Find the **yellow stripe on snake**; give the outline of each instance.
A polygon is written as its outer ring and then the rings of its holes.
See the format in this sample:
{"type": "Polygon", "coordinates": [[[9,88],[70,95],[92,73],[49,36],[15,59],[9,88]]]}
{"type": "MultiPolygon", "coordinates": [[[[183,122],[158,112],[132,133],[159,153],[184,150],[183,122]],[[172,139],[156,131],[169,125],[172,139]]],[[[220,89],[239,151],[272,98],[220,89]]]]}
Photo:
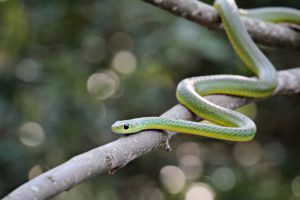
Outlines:
{"type": "MultiPolygon", "coordinates": [[[[213,94],[225,94],[249,97],[265,97],[272,94],[277,85],[277,78],[275,68],[265,55],[261,52],[250,37],[240,19],[240,14],[234,0],[216,0],[214,6],[220,14],[227,35],[236,52],[244,63],[249,68],[256,74],[257,78],[252,78],[236,75],[220,75],[193,77],[185,79],[178,84],[176,94],[178,101],[194,113],[215,124],[207,124],[184,120],[177,120],[158,117],[146,117],[117,121],[112,125],[112,129],[115,133],[124,134],[136,133],[143,130],[152,129],[159,129],[220,139],[235,141],[249,141],[255,136],[256,130],[256,125],[251,119],[237,112],[216,105],[203,98],[203,96],[213,94]]],[[[275,21],[286,21],[296,23],[300,23],[300,11],[295,9],[283,8],[265,8],[261,9],[256,9],[242,12],[244,14],[261,19],[275,21]]]]}

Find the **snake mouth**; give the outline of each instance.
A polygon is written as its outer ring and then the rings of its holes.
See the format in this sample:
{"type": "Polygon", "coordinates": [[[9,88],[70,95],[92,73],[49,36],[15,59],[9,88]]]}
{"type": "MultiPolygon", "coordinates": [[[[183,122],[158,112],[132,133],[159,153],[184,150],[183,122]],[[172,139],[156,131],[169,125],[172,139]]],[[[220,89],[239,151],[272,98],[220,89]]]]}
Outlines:
{"type": "Polygon", "coordinates": [[[112,124],[111,129],[114,132],[118,134],[126,134],[131,133],[130,129],[129,129],[130,127],[129,123],[122,121],[116,121],[116,122],[112,124]]]}
{"type": "Polygon", "coordinates": [[[116,122],[111,125],[111,130],[116,133],[121,133],[120,130],[120,125],[119,121],[116,122]]]}

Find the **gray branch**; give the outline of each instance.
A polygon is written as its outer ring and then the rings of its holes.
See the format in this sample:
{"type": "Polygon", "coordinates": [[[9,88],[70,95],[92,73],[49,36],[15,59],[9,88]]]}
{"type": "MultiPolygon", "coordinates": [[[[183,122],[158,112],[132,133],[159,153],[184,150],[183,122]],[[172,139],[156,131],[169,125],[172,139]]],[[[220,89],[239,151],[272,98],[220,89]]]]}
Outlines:
{"type": "MultiPolygon", "coordinates": [[[[152,131],[144,131],[140,133],[121,138],[117,140],[74,157],[68,161],[52,169],[25,183],[16,189],[4,198],[6,200],[37,200],[48,199],[57,195],[62,192],[67,190],[89,178],[93,177],[101,173],[107,172],[112,174],[118,169],[124,167],[131,161],[159,147],[165,146],[173,134],[165,134],[161,131],[152,131]]],[[[273,95],[290,95],[300,93],[300,67],[292,69],[280,71],[278,74],[278,78],[279,84],[273,95]]],[[[210,101],[227,108],[233,109],[252,102],[257,99],[254,99],[221,95],[212,95],[207,97],[210,101]]],[[[191,120],[195,119],[195,116],[187,109],[179,104],[173,107],[163,114],[162,116],[167,118],[191,120]]]]}
{"type": "MultiPolygon", "coordinates": [[[[167,142],[174,134],[172,133],[166,134],[161,131],[150,130],[126,137],[122,137],[117,140],[74,157],[68,161],[46,172],[18,187],[4,198],[6,200],[36,200],[49,199],[98,174],[106,172],[113,174],[117,169],[124,167],[131,161],[143,155],[144,154],[160,147],[168,147],[167,142]]],[[[222,26],[217,12],[213,7],[195,0],[144,0],[171,12],[177,15],[183,16],[197,23],[216,30],[222,30],[222,26]]],[[[300,49],[300,34],[286,26],[282,25],[275,25],[243,17],[243,21],[254,40],[261,44],[278,47],[300,49]]],[[[292,95],[300,92],[300,67],[294,69],[279,71],[278,76],[279,84],[273,95],[292,95]]],[[[206,96],[210,101],[227,108],[234,109],[257,100],[246,98],[221,95],[206,96]]],[[[177,119],[194,120],[195,116],[187,109],[179,104],[166,111],[162,116],[168,118],[177,119]]]]}
{"type": "MultiPolygon", "coordinates": [[[[269,46],[295,49],[300,50],[300,33],[292,28],[286,24],[273,24],[250,18],[242,17],[242,20],[248,31],[254,40],[255,41],[260,44],[269,46]]],[[[214,30],[223,30],[223,28],[219,15],[217,11],[214,7],[196,0],[142,0],[159,7],[167,11],[179,16],[184,17],[196,23],[214,30]]]]}

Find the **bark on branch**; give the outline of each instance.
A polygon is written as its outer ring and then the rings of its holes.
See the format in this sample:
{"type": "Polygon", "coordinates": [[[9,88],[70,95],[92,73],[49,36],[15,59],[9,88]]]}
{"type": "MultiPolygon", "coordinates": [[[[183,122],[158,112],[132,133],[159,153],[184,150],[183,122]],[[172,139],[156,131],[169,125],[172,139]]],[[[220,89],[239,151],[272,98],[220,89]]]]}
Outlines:
{"type": "MultiPolygon", "coordinates": [[[[251,19],[246,17],[242,17],[242,21],[243,21],[246,28],[254,40],[258,43],[264,45],[276,47],[287,48],[295,49],[300,50],[300,33],[285,24],[275,24],[264,22],[259,20],[251,19]]],[[[217,11],[214,7],[196,0],[142,0],[159,7],[167,11],[179,16],[184,17],[196,23],[214,30],[223,30],[223,28],[219,15],[217,11]]]]}
{"type": "MultiPolygon", "coordinates": [[[[112,173],[118,169],[123,167],[133,160],[142,155],[166,144],[166,140],[174,134],[165,134],[160,131],[143,131],[141,133],[122,138],[74,157],[68,161],[48,171],[20,186],[4,198],[4,200],[37,200],[48,199],[57,195],[62,192],[67,190],[87,179],[93,177],[98,174],[106,172],[112,173]]],[[[292,95],[300,92],[300,67],[292,69],[280,71],[278,74],[278,78],[279,84],[273,95],[292,95]]],[[[254,101],[255,99],[237,97],[221,95],[206,96],[210,101],[227,108],[233,109],[254,101]]],[[[167,118],[193,120],[195,118],[191,112],[181,105],[179,104],[173,107],[163,114],[162,116],[167,118]]]]}
{"type": "MultiPolygon", "coordinates": [[[[4,198],[6,200],[30,200],[34,199],[38,200],[51,198],[69,189],[87,179],[93,177],[98,174],[106,172],[112,173],[118,169],[124,167],[131,161],[142,155],[166,144],[166,141],[174,134],[165,134],[160,131],[143,131],[141,133],[122,138],[79,155],[31,180],[17,188],[4,198]]],[[[192,21],[212,29],[219,30],[223,29],[217,12],[213,7],[195,0],[143,0],[160,7],[174,14],[185,17],[192,21]]],[[[266,23],[258,20],[250,19],[244,17],[243,21],[247,29],[255,41],[261,44],[277,47],[293,48],[300,50],[300,34],[286,26],[266,23]]],[[[292,95],[300,92],[300,67],[293,69],[280,71],[278,74],[279,85],[273,95],[292,95]]],[[[237,97],[221,95],[206,96],[210,101],[227,108],[233,109],[254,101],[255,99],[237,97]]],[[[177,104],[162,115],[167,118],[191,120],[195,118],[191,112],[181,105],[177,104]]]]}

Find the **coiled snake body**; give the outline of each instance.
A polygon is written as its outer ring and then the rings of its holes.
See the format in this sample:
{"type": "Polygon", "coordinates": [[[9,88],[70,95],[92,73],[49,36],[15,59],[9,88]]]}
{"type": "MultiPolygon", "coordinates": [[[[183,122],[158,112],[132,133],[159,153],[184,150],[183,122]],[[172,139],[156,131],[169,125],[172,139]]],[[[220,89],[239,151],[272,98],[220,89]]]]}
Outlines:
{"type": "MultiPolygon", "coordinates": [[[[251,78],[235,75],[222,75],[204,76],[188,78],[180,82],[177,87],[176,95],[179,102],[185,106],[197,115],[215,124],[206,124],[190,121],[169,119],[157,117],[145,117],[119,121],[115,122],[112,126],[112,130],[117,133],[124,134],[128,134],[137,132],[148,129],[160,129],[215,138],[236,141],[247,141],[252,139],[256,132],[256,127],[253,121],[247,117],[237,112],[215,105],[202,97],[210,94],[223,94],[236,95],[248,97],[264,97],[269,95],[273,92],[277,85],[276,71],[272,64],[262,52],[257,47],[247,32],[240,19],[240,14],[234,0],[217,0],[214,4],[220,15],[227,35],[236,52],[244,63],[256,74],[257,78],[251,78]]],[[[273,21],[287,21],[296,23],[300,23],[300,13],[297,9],[279,8],[266,8],[264,9],[255,9],[248,12],[246,11],[242,12],[250,16],[273,21]]]]}

